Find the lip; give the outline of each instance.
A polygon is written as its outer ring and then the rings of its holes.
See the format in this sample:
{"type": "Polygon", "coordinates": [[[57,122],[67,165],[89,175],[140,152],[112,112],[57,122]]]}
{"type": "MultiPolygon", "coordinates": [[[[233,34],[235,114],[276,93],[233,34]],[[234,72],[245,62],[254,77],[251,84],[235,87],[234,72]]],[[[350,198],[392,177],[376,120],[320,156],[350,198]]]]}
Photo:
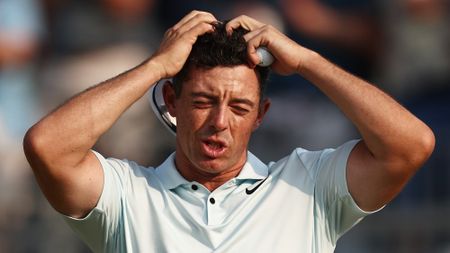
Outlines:
{"type": "Polygon", "coordinates": [[[209,139],[202,140],[201,145],[202,152],[208,157],[211,158],[218,158],[224,154],[227,148],[227,146],[225,142],[220,140],[210,139],[209,139]]]}

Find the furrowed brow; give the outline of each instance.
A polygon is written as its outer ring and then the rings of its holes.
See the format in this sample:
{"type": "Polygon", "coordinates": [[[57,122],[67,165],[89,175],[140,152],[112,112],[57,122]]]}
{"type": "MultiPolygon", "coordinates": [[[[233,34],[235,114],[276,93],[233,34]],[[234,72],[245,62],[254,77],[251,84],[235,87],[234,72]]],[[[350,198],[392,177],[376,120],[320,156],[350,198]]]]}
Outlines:
{"type": "Polygon", "coordinates": [[[238,103],[245,104],[251,107],[254,107],[255,104],[251,100],[243,98],[235,98],[231,100],[231,103],[238,103]]]}
{"type": "MultiPolygon", "coordinates": [[[[201,97],[213,100],[216,100],[217,98],[217,97],[208,93],[204,92],[193,92],[190,94],[192,98],[196,98],[201,97]]],[[[248,99],[242,98],[234,98],[229,102],[234,103],[236,103],[245,104],[251,107],[255,107],[255,103],[248,99]]]]}
{"type": "Polygon", "coordinates": [[[210,94],[205,92],[193,92],[190,94],[192,98],[205,97],[203,98],[212,99],[216,99],[216,96],[210,94]]]}

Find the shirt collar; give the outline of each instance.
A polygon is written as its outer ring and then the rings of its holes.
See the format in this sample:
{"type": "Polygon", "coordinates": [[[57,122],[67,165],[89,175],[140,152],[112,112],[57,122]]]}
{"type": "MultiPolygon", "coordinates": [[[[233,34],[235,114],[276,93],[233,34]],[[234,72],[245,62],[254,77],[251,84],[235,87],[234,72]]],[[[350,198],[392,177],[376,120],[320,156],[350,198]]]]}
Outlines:
{"type": "MultiPolygon", "coordinates": [[[[159,166],[155,170],[156,175],[162,183],[164,188],[169,190],[177,188],[178,186],[190,183],[179,173],[175,166],[175,151],[159,166]]],[[[250,152],[247,152],[247,161],[239,174],[236,178],[240,180],[245,180],[249,179],[258,180],[266,178],[268,174],[268,168],[266,164],[265,164],[250,152]]]]}
{"type": "Polygon", "coordinates": [[[237,179],[243,179],[241,180],[252,179],[257,180],[266,178],[268,174],[268,167],[254,155],[250,152],[248,150],[247,155],[247,161],[239,174],[236,178],[237,179]]]}
{"type": "Polygon", "coordinates": [[[185,178],[181,176],[181,175],[176,168],[175,163],[175,152],[174,152],[159,166],[155,169],[155,173],[156,175],[162,183],[164,188],[167,189],[173,189],[179,186],[180,185],[189,183],[185,178]]]}

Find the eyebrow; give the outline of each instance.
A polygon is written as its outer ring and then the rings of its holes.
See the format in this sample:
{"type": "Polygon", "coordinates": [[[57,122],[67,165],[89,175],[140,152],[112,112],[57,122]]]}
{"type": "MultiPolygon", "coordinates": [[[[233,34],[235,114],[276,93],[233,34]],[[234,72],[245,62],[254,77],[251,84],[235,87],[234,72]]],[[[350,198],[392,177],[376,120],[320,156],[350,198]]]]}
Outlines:
{"type": "Polygon", "coordinates": [[[252,107],[254,106],[254,103],[251,101],[247,99],[239,98],[235,98],[230,101],[233,103],[237,103],[246,104],[252,107]]]}
{"type": "Polygon", "coordinates": [[[199,97],[204,97],[210,99],[216,99],[216,96],[214,96],[208,93],[204,92],[193,92],[189,95],[192,95],[190,96],[194,98],[199,97]]]}
{"type": "MultiPolygon", "coordinates": [[[[202,97],[213,100],[217,99],[217,96],[215,96],[205,92],[192,92],[190,96],[194,98],[198,97],[202,97]]],[[[252,107],[256,104],[255,103],[248,99],[242,98],[234,98],[229,102],[234,103],[239,103],[246,104],[252,107]]]]}

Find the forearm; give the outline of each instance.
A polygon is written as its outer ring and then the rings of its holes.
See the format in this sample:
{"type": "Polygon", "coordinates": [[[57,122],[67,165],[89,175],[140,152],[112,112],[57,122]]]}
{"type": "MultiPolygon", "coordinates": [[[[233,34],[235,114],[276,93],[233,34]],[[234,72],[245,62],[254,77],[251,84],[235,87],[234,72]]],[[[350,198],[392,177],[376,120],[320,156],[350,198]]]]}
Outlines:
{"type": "Polygon", "coordinates": [[[372,155],[379,160],[388,161],[392,158],[401,160],[415,158],[423,161],[423,157],[411,157],[411,148],[430,145],[429,143],[431,132],[427,126],[389,96],[374,86],[346,72],[329,62],[318,54],[313,53],[309,53],[302,65],[300,69],[300,74],[313,83],[327,95],[344,113],[355,125],[361,134],[364,141],[372,155]]]}
{"type": "Polygon", "coordinates": [[[44,118],[29,130],[25,142],[32,140],[33,151],[41,150],[40,159],[44,162],[50,163],[55,167],[60,162],[67,166],[76,165],[81,161],[103,133],[107,131],[127,108],[144,95],[151,85],[157,81],[161,76],[160,71],[153,61],[148,61],[135,68],[118,76],[93,87],[85,91],[74,97],[44,118]]]}

